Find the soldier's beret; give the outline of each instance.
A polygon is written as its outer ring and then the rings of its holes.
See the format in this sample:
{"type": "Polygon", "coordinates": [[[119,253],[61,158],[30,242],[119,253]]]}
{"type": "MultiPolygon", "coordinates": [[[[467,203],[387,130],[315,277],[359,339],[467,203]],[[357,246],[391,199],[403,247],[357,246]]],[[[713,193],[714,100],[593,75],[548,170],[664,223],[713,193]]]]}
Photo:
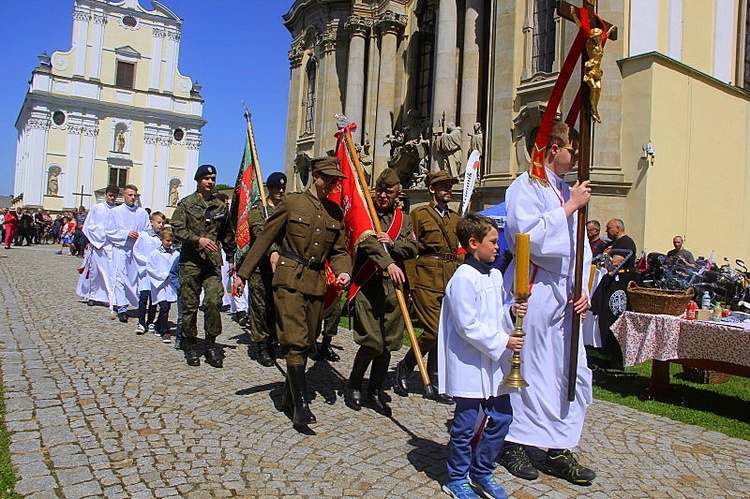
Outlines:
{"type": "Polygon", "coordinates": [[[266,186],[269,188],[282,186],[286,185],[287,181],[287,177],[284,173],[280,172],[274,172],[269,175],[266,182],[266,186]]]}
{"type": "Polygon", "coordinates": [[[444,181],[448,181],[453,184],[458,183],[458,179],[449,175],[445,170],[440,170],[436,172],[429,175],[427,186],[431,186],[437,183],[444,181]]]}
{"type": "Polygon", "coordinates": [[[334,177],[347,178],[342,172],[340,167],[338,158],[329,156],[325,156],[323,157],[315,158],[311,160],[312,168],[312,173],[318,173],[334,177]]]}
{"type": "Polygon", "coordinates": [[[392,168],[388,167],[380,174],[376,181],[375,185],[376,189],[380,189],[389,187],[402,183],[396,171],[392,168]]]}
{"type": "Polygon", "coordinates": [[[199,167],[194,177],[194,180],[198,181],[204,177],[208,175],[215,174],[217,173],[216,168],[212,165],[208,164],[204,164],[199,167]]]}

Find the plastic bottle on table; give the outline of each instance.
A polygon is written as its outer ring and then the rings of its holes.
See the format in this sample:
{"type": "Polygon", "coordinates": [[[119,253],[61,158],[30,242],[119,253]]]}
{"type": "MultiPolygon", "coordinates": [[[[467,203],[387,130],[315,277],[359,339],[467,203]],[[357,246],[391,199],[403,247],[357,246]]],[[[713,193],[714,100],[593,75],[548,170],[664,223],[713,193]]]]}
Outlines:
{"type": "Polygon", "coordinates": [[[698,308],[698,306],[696,302],[691,300],[687,306],[686,311],[686,319],[689,320],[695,320],[696,318],[696,311],[698,308]]]}
{"type": "Polygon", "coordinates": [[[711,310],[711,300],[710,295],[708,291],[704,291],[703,296],[702,294],[701,308],[705,310],[711,310]]]}

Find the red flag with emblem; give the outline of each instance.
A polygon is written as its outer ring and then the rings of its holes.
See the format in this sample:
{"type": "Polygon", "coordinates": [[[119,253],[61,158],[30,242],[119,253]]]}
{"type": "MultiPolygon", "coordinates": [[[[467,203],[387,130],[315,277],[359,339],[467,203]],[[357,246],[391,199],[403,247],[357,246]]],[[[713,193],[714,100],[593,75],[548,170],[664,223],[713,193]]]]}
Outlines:
{"type": "Polygon", "coordinates": [[[245,253],[250,249],[251,235],[249,223],[249,215],[252,204],[260,198],[259,184],[255,172],[254,158],[250,142],[249,134],[246,138],[246,142],[242,160],[239,171],[231,204],[231,219],[235,225],[235,235],[237,247],[235,257],[235,262],[240,262],[245,253]]]}

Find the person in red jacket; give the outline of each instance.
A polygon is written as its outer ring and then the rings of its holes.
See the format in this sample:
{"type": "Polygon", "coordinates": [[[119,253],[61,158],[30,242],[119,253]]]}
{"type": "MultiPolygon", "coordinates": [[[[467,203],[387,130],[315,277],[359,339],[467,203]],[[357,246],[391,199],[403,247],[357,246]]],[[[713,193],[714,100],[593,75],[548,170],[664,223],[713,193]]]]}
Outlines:
{"type": "Polygon", "coordinates": [[[11,244],[13,240],[14,235],[17,229],[19,220],[16,212],[13,208],[5,213],[4,219],[5,233],[5,249],[11,249],[11,244]]]}

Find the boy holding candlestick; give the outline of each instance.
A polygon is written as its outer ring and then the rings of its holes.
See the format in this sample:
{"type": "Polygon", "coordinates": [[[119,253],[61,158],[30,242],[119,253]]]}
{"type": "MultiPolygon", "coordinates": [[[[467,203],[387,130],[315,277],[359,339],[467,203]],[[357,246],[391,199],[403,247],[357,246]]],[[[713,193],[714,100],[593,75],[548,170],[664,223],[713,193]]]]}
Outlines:
{"type": "MultiPolygon", "coordinates": [[[[507,219],[504,233],[510,248],[516,250],[516,234],[527,233],[530,237],[530,269],[522,271],[531,275],[529,310],[523,324],[526,335],[522,373],[530,387],[510,394],[514,416],[500,461],[515,476],[526,479],[536,479],[539,471],[563,478],[575,484],[586,484],[595,478],[595,473],[579,464],[569,449],[578,446],[586,410],[592,401],[592,377],[587,365],[581,336],[579,340],[575,401],[567,402],[569,355],[571,344],[573,311],[583,315],[589,306],[586,289],[582,289],[580,299],[572,303],[576,246],[576,211],[588,203],[592,193],[587,181],[570,188],[561,178],[571,171],[577,159],[577,133],[560,121],[552,126],[546,147],[543,167],[522,174],[511,184],[506,194],[507,219]]],[[[590,245],[583,244],[584,273],[582,283],[587,283],[591,257],[590,245]]],[[[518,255],[507,271],[509,276],[517,266],[529,263],[518,261],[518,255]]]]}
{"type": "MultiPolygon", "coordinates": [[[[454,498],[477,497],[472,488],[484,497],[506,498],[505,492],[494,479],[495,459],[501,449],[513,416],[508,393],[514,390],[500,384],[510,370],[510,354],[521,349],[524,341],[522,337],[509,336],[513,329],[509,305],[504,302],[503,274],[492,266],[498,251],[498,227],[491,218],[469,212],[457,225],[457,237],[468,256],[452,277],[447,286],[440,317],[438,340],[439,385],[442,393],[453,396],[456,403],[447,460],[449,481],[442,489],[454,498]],[[486,425],[480,435],[472,455],[472,441],[480,410],[486,417],[486,425]]],[[[513,313],[521,317],[526,313],[526,302],[512,304],[513,313]]]]}

